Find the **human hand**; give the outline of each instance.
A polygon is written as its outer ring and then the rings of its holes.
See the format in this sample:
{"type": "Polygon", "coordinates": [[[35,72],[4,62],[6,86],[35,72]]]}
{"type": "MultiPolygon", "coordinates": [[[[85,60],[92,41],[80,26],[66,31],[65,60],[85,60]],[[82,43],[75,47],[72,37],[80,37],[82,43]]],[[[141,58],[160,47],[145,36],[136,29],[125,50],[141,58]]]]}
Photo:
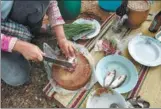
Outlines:
{"type": "Polygon", "coordinates": [[[45,55],[40,49],[39,47],[35,45],[24,41],[18,40],[17,41],[13,49],[13,50],[18,52],[22,54],[27,60],[31,60],[36,62],[44,60],[43,59],[43,55],[45,55]]]}
{"type": "Polygon", "coordinates": [[[74,47],[72,42],[71,42],[66,39],[61,39],[63,40],[58,40],[58,42],[59,46],[62,51],[66,56],[67,57],[74,57],[75,55],[75,51],[76,51],[74,47]]]}

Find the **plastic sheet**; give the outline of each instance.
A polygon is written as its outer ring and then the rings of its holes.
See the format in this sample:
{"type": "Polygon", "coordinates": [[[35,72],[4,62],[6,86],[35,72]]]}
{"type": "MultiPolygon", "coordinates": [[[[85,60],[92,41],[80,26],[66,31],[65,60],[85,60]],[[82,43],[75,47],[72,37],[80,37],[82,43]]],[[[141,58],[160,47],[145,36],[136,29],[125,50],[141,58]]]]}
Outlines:
{"type": "MultiPolygon", "coordinates": [[[[61,94],[66,95],[64,94],[75,93],[81,90],[83,90],[85,89],[86,90],[90,89],[97,81],[95,77],[95,73],[94,73],[95,71],[94,64],[95,66],[94,62],[95,64],[94,60],[88,51],[84,46],[76,44],[74,44],[75,47],[77,51],[81,52],[88,60],[90,64],[92,71],[91,79],[89,81],[85,86],[80,89],[73,91],[67,90],[56,84],[55,79],[54,81],[51,77],[52,69],[51,70],[52,66],[52,63],[50,63],[46,61],[44,61],[44,65],[47,73],[48,74],[48,78],[53,88],[52,90],[53,90],[58,93],[61,94]]],[[[44,53],[45,51],[46,55],[49,55],[53,57],[57,58],[58,53],[59,55],[60,50],[56,49],[58,50],[52,50],[52,48],[48,45],[45,43],[44,44],[44,53]]]]}

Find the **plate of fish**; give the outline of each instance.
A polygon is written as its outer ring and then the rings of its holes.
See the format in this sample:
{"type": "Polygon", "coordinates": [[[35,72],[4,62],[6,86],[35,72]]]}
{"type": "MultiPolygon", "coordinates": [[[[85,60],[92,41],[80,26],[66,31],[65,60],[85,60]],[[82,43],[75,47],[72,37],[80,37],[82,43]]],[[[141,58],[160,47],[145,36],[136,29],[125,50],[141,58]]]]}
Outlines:
{"type": "Polygon", "coordinates": [[[128,49],[130,54],[133,58],[135,60],[139,63],[146,66],[154,67],[160,65],[161,65],[161,43],[157,40],[154,38],[147,36],[142,35],[134,37],[130,42],[129,40],[128,49]]]}
{"type": "Polygon", "coordinates": [[[99,88],[97,89],[92,92],[91,93],[88,98],[86,106],[86,108],[115,108],[113,107],[117,108],[115,107],[120,108],[127,108],[127,105],[125,100],[122,95],[111,89],[107,88],[99,88]]]}
{"type": "Polygon", "coordinates": [[[97,79],[99,83],[102,87],[109,87],[113,89],[119,93],[126,93],[130,91],[134,88],[137,83],[138,79],[138,73],[136,68],[131,61],[124,57],[119,55],[108,55],[100,60],[97,65],[96,68],[95,74],[97,79]]]}

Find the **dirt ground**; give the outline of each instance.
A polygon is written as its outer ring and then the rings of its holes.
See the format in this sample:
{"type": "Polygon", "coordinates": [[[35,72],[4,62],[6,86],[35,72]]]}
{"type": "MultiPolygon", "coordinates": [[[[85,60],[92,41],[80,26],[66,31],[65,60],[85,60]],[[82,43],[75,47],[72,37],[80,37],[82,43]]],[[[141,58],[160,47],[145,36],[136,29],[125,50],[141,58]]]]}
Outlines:
{"type": "MultiPolygon", "coordinates": [[[[55,107],[54,102],[51,100],[47,99],[45,95],[42,91],[42,90],[47,83],[47,75],[45,71],[42,63],[38,64],[39,63],[34,63],[33,65],[32,63],[31,76],[31,83],[27,85],[25,85],[18,87],[13,87],[6,85],[2,80],[1,89],[1,107],[4,108],[21,108],[19,107],[26,108],[48,108],[55,107]]],[[[109,14],[108,12],[105,12],[98,7],[97,2],[98,1],[82,1],[82,14],[78,17],[81,17],[85,15],[89,16],[94,15],[98,20],[103,21],[106,19],[109,14]]],[[[54,39],[48,38],[42,38],[38,40],[40,46],[45,41],[51,44],[52,46],[53,40],[54,39]]]]}

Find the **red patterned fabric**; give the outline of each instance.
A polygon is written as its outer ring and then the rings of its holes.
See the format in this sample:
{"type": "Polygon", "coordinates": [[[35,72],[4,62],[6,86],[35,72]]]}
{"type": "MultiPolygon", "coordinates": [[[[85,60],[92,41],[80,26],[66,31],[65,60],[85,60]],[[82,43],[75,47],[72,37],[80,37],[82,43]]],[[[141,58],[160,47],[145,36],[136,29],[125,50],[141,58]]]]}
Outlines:
{"type": "Polygon", "coordinates": [[[61,15],[59,8],[57,4],[57,1],[56,0],[52,0],[49,5],[49,7],[47,11],[47,14],[49,18],[49,20],[51,27],[58,25],[60,25],[65,23],[61,15]]]}

